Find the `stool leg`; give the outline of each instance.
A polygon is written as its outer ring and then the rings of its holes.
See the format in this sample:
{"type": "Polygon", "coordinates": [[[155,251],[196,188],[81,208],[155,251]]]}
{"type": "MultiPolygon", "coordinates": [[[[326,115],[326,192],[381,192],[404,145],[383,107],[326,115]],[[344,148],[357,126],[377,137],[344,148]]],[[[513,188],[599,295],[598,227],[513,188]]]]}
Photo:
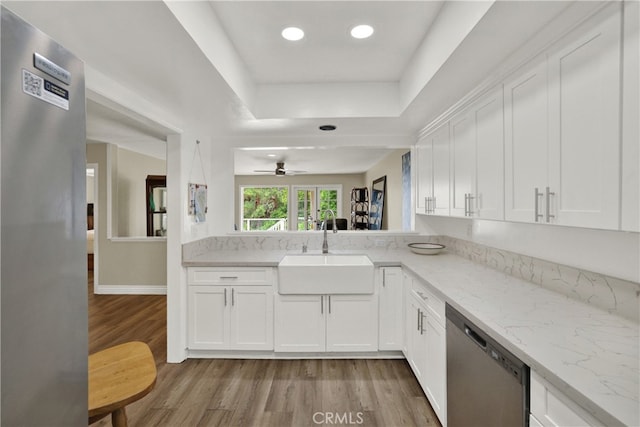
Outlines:
{"type": "Polygon", "coordinates": [[[127,427],[127,418],[125,410],[125,406],[121,408],[117,409],[112,412],[112,426],[115,427],[127,427]]]}

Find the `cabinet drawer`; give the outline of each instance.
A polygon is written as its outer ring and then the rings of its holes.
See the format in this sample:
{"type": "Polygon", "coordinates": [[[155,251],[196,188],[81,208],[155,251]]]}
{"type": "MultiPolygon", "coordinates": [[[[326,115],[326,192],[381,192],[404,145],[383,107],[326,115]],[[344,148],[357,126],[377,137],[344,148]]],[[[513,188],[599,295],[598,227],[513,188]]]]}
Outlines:
{"type": "Polygon", "coordinates": [[[445,303],[431,292],[424,284],[417,280],[413,280],[412,291],[415,294],[426,303],[428,314],[434,320],[438,323],[443,326],[445,325],[445,303]]]}
{"type": "Polygon", "coordinates": [[[188,269],[188,285],[195,285],[260,285],[271,286],[273,283],[273,269],[268,267],[251,268],[251,267],[242,268],[232,267],[192,267],[188,269]]]}

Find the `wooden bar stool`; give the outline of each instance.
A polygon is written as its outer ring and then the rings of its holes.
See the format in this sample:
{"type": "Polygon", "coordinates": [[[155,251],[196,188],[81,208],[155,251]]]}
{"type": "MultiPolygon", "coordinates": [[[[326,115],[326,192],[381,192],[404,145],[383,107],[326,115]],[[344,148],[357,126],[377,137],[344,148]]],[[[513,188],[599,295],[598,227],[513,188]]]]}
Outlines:
{"type": "Polygon", "coordinates": [[[154,358],[148,345],[142,342],[128,342],[89,355],[88,366],[88,422],[91,424],[111,413],[113,427],[127,427],[127,422],[125,406],[147,395],[154,387],[157,375],[154,358]]]}

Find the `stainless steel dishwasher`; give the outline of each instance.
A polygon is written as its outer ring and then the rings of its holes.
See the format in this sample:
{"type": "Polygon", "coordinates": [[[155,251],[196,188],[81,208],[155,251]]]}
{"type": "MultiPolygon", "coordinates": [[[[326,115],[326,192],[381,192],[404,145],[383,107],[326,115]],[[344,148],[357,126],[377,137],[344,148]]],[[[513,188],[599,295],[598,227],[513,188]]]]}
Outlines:
{"type": "Polygon", "coordinates": [[[447,413],[448,427],[512,427],[529,425],[529,367],[495,341],[447,303],[446,309],[447,377],[447,413]]]}

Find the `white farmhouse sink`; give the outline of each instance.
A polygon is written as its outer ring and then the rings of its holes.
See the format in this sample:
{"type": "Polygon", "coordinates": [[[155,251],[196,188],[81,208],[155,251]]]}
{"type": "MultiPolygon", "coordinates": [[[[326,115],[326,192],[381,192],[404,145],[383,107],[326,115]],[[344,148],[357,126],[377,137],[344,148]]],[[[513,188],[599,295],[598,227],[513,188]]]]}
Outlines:
{"type": "Polygon", "coordinates": [[[370,259],[365,255],[311,254],[313,255],[286,255],[278,265],[279,283],[279,294],[370,294],[374,292],[374,267],[370,259]]]}

